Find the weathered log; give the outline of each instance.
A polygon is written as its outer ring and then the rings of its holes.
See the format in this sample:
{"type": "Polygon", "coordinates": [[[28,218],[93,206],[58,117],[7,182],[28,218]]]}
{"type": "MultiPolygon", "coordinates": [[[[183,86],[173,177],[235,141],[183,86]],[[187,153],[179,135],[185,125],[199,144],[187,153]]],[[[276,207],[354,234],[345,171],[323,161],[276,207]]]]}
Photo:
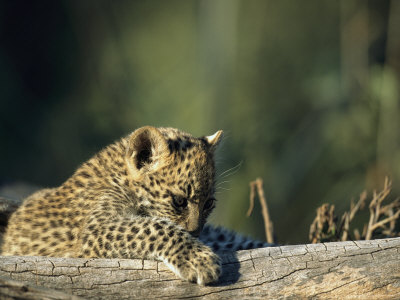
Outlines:
{"type": "Polygon", "coordinates": [[[51,300],[55,299],[70,300],[78,300],[83,298],[72,295],[67,294],[56,290],[40,287],[35,286],[31,284],[27,284],[22,282],[3,277],[0,277],[0,299],[23,299],[27,300],[46,299],[51,300]]]}
{"type": "MultiPolygon", "coordinates": [[[[264,248],[223,254],[223,274],[219,282],[211,286],[200,286],[180,280],[161,262],[135,259],[82,259],[39,257],[0,257],[0,276],[43,287],[61,290],[66,293],[88,298],[103,299],[124,299],[169,298],[176,299],[205,297],[211,299],[253,298],[276,299],[282,298],[345,299],[400,299],[400,238],[366,241],[353,241],[264,248]]],[[[0,285],[0,296],[5,288],[0,285]]]]}
{"type": "MultiPolygon", "coordinates": [[[[105,259],[82,259],[39,257],[0,257],[0,299],[77,299],[76,294],[85,298],[106,299],[122,299],[171,298],[175,299],[204,297],[212,299],[242,298],[258,298],[277,299],[282,298],[347,299],[400,299],[400,238],[373,240],[373,241],[342,242],[278,247],[241,251],[222,255],[223,263],[223,275],[217,284],[204,287],[180,280],[161,262],[143,260],[105,259]]],[[[0,236],[5,227],[7,218],[18,206],[20,201],[12,202],[7,198],[0,198],[0,211],[2,223],[0,221],[0,236]]]]}

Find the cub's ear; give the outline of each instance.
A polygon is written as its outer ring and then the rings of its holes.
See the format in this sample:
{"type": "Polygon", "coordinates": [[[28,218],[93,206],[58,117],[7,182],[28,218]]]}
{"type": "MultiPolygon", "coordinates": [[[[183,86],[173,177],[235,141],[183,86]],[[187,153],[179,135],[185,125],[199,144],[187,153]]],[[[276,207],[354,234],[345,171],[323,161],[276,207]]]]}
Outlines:
{"type": "Polygon", "coordinates": [[[218,145],[221,141],[223,137],[223,132],[224,131],[220,130],[218,131],[212,135],[204,137],[210,146],[211,151],[215,151],[218,145]]]}
{"type": "Polygon", "coordinates": [[[157,169],[159,167],[163,164],[164,158],[168,152],[168,146],[165,139],[158,129],[150,126],[146,126],[138,129],[133,132],[129,137],[129,144],[127,154],[128,158],[128,162],[131,167],[137,170],[143,169],[148,171],[157,169]]]}

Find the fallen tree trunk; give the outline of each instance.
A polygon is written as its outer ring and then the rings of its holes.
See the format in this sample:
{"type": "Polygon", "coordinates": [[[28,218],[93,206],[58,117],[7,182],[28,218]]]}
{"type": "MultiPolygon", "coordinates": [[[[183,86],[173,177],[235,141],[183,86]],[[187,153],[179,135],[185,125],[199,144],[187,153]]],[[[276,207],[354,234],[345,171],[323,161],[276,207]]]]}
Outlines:
{"type": "MultiPolygon", "coordinates": [[[[304,245],[273,247],[222,254],[223,264],[223,273],[218,283],[211,286],[202,287],[179,279],[161,262],[143,260],[107,259],[82,259],[39,257],[0,257],[0,299],[77,299],[77,297],[100,299],[128,299],[169,298],[176,299],[205,297],[210,299],[251,298],[277,299],[281,298],[348,299],[400,299],[400,238],[366,241],[352,241],[304,245]]],[[[20,204],[0,197],[0,236],[6,225],[8,217],[20,204]]]]}
{"type": "MultiPolygon", "coordinates": [[[[109,259],[82,259],[39,257],[0,257],[0,276],[42,287],[61,290],[66,293],[80,296],[84,298],[107,299],[123,299],[168,298],[177,299],[206,297],[210,299],[252,298],[276,299],[288,297],[324,299],[329,298],[344,299],[349,298],[372,299],[400,299],[400,238],[394,238],[370,241],[352,241],[317,244],[263,248],[223,254],[223,274],[218,284],[210,286],[200,286],[180,280],[161,262],[143,260],[109,259]]],[[[0,286],[0,298],[3,294],[5,286],[0,286]]]]}
{"type": "Polygon", "coordinates": [[[55,299],[62,300],[78,300],[83,298],[81,298],[73,295],[69,295],[65,293],[52,289],[40,287],[35,286],[31,284],[26,284],[22,282],[3,277],[0,276],[0,299],[22,299],[29,300],[44,299],[51,300],[55,299]]]}

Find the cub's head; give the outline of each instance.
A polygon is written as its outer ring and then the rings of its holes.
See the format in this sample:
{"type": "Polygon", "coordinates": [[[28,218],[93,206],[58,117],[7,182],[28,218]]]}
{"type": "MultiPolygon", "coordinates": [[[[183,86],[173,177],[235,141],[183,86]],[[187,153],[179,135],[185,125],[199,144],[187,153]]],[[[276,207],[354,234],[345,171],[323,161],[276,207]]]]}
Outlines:
{"type": "Polygon", "coordinates": [[[199,235],[208,216],[215,206],[215,174],[214,153],[222,137],[222,130],[210,136],[196,138],[188,134],[173,128],[156,128],[148,126],[138,129],[129,136],[129,144],[126,157],[126,162],[128,166],[129,174],[133,182],[135,196],[138,200],[137,213],[142,215],[164,217],[181,226],[195,236],[199,235]]]}

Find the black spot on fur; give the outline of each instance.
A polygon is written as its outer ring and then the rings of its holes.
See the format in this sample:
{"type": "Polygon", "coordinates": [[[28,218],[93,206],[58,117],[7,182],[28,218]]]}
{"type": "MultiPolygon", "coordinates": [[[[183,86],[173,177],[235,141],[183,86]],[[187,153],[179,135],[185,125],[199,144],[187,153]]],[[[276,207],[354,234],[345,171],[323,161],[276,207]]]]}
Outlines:
{"type": "Polygon", "coordinates": [[[74,236],[70,230],[68,233],[67,231],[67,236],[69,240],[70,241],[74,240],[75,237],[74,236]]]}
{"type": "Polygon", "coordinates": [[[75,184],[77,187],[84,187],[84,185],[81,181],[77,180],[76,179],[75,184]]]}
{"type": "Polygon", "coordinates": [[[90,174],[85,171],[83,171],[79,173],[79,175],[85,178],[89,178],[92,176],[90,174]]]}
{"type": "Polygon", "coordinates": [[[105,249],[109,251],[111,250],[111,244],[108,242],[106,242],[105,245],[105,249]]]}
{"type": "Polygon", "coordinates": [[[216,251],[220,250],[219,249],[219,247],[218,243],[213,243],[212,248],[216,251]]]}

